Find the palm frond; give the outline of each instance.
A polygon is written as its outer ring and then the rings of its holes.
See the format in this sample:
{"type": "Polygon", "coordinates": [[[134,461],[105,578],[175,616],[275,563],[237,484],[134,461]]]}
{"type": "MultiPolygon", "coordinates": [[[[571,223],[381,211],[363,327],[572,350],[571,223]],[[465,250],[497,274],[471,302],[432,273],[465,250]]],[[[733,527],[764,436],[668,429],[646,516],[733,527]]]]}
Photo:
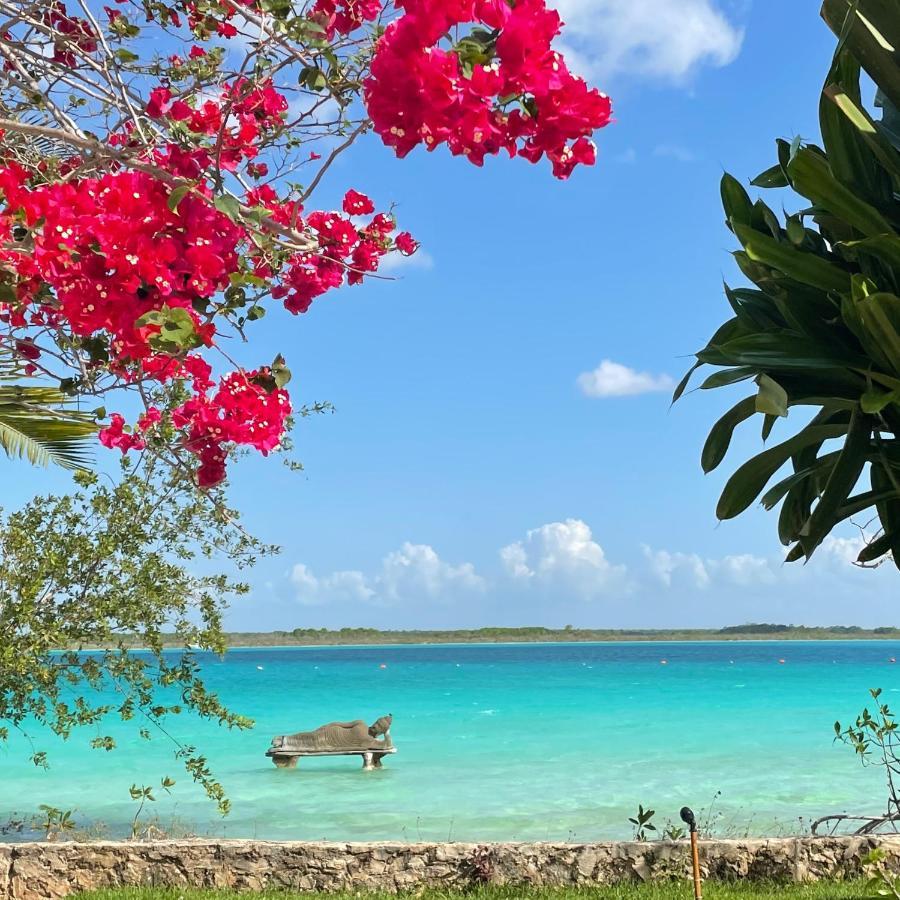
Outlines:
{"type": "Polygon", "coordinates": [[[0,385],[0,446],[10,457],[25,458],[35,465],[48,465],[52,463],[71,469],[88,468],[92,460],[90,436],[96,432],[97,426],[91,416],[67,408],[70,398],[54,388],[17,385],[0,385]]]}

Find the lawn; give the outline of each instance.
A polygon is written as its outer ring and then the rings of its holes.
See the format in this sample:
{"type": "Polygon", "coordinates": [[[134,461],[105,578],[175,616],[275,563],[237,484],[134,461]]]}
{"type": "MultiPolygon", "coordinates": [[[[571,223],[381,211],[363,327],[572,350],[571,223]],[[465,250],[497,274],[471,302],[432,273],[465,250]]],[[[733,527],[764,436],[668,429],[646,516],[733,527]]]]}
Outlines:
{"type": "MultiPolygon", "coordinates": [[[[444,889],[431,889],[404,895],[415,900],[692,900],[692,885],[688,882],[666,882],[646,885],[623,884],[606,887],[557,888],[491,887],[473,889],[463,892],[444,889]]],[[[798,885],[778,885],[743,881],[731,884],[713,883],[704,886],[704,900],[854,900],[878,897],[877,892],[864,881],[846,882],[822,882],[798,885]]],[[[259,898],[263,900],[293,900],[301,898],[316,898],[336,900],[397,900],[396,895],[381,893],[349,892],[333,894],[268,891],[253,894],[185,889],[130,888],[95,892],[79,895],[82,900],[231,900],[235,898],[259,898]]]]}

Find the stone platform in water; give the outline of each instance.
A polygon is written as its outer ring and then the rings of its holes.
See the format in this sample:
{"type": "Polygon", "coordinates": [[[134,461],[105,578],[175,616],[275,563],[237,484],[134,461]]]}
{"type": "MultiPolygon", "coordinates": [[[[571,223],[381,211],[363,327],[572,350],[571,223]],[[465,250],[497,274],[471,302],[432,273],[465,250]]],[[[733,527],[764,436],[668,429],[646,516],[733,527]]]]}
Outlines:
{"type": "Polygon", "coordinates": [[[368,770],[382,767],[382,757],[396,752],[389,733],[393,718],[390,714],[380,718],[368,728],[363,720],[329,723],[312,731],[276,736],[266,754],[279,768],[295,768],[300,757],[345,756],[361,756],[363,760],[363,769],[368,770]]]}

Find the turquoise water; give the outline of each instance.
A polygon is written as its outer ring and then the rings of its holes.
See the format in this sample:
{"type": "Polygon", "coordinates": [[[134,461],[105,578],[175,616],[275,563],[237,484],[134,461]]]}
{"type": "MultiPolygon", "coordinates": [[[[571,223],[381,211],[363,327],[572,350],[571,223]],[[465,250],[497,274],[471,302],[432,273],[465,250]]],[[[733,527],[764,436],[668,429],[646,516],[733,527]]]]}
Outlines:
{"type": "Polygon", "coordinates": [[[0,813],[34,811],[42,803],[77,811],[75,818],[102,821],[114,832],[127,831],[134,810],[127,787],[170,775],[178,781],[171,797],[162,795],[151,811],[165,824],[177,819],[201,833],[279,839],[591,839],[629,836],[628,818],[640,803],[656,808],[658,820],[677,819],[680,806],[708,807],[717,792],[717,829],[734,833],[798,830],[798,820],[844,810],[878,812],[885,804],[880,772],[862,768],[848,748],[832,744],[834,720],[851,718],[866,703],[868,687],[882,686],[888,699],[900,690],[900,642],[625,643],[260,649],[232,651],[224,661],[203,655],[206,682],[234,709],[257,720],[252,732],[230,732],[180,716],[169,729],[181,739],[202,746],[233,802],[233,813],[223,821],[179,767],[166,740],[141,741],[134,725],[113,724],[102,731],[116,736],[120,747],[111,754],[87,748],[94,731],[79,733],[66,744],[48,738],[36,741],[51,757],[48,772],[29,765],[27,745],[14,740],[0,758],[0,813]],[[390,711],[394,716],[392,735],[399,750],[380,771],[362,772],[357,758],[303,759],[296,770],[277,770],[264,755],[272,735],[315,727],[330,720],[373,719],[390,711]]]}

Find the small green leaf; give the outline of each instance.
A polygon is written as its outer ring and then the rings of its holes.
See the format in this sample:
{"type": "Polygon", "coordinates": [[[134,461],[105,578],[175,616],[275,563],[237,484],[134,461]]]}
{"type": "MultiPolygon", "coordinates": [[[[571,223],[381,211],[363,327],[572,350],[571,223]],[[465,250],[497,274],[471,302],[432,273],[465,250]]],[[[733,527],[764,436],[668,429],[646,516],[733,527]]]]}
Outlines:
{"type": "Polygon", "coordinates": [[[783,169],[780,164],[776,164],[758,175],[750,183],[754,186],[764,188],[775,188],[786,187],[789,183],[783,169]]]}
{"type": "Polygon", "coordinates": [[[878,414],[886,407],[892,403],[897,402],[900,397],[896,391],[885,392],[872,389],[864,393],[860,399],[860,405],[863,411],[868,414],[878,414]]]}
{"type": "Polygon", "coordinates": [[[167,204],[170,211],[177,213],[178,207],[182,200],[191,189],[193,185],[187,184],[183,184],[174,188],[171,192],[168,199],[167,204]]]}
{"type": "Polygon", "coordinates": [[[240,204],[238,200],[231,195],[226,194],[215,197],[214,204],[215,208],[227,216],[233,221],[238,221],[240,214],[240,204]]]}

